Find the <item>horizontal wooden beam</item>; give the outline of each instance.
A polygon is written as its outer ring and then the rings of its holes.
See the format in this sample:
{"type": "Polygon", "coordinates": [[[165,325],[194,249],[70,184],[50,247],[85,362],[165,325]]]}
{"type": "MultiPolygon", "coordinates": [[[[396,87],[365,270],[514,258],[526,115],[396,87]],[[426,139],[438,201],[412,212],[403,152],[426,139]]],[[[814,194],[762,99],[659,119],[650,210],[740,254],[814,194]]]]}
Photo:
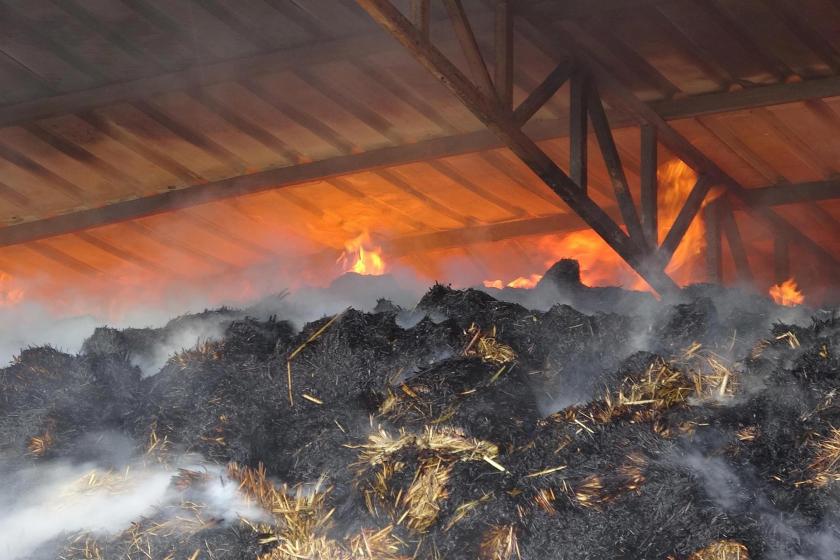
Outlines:
{"type": "MultiPolygon", "coordinates": [[[[535,235],[555,234],[588,229],[587,225],[578,215],[571,213],[561,214],[460,228],[419,234],[391,239],[383,243],[383,251],[390,257],[396,258],[409,254],[433,250],[453,248],[468,245],[490,242],[535,235]]],[[[607,212],[616,213],[617,209],[613,208],[607,212]]]]}
{"type": "MultiPolygon", "coordinates": [[[[355,173],[467,153],[473,153],[502,147],[501,143],[493,133],[484,130],[477,132],[438,138],[400,146],[347,155],[204,183],[139,198],[13,225],[0,228],[0,246],[11,245],[185,208],[228,198],[355,173]]],[[[557,131],[565,129],[565,121],[554,120],[533,122],[527,129],[534,139],[547,139],[557,135],[557,131]]]]}
{"type": "Polygon", "coordinates": [[[694,117],[810,100],[836,96],[840,95],[840,77],[829,77],[798,82],[752,87],[747,89],[703,94],[655,102],[650,105],[661,118],[668,120],[694,117]]]}
{"type": "Polygon", "coordinates": [[[796,184],[782,184],[766,187],[746,189],[743,194],[743,205],[752,207],[763,206],[775,206],[840,198],[840,180],[829,180],[796,184]]]}
{"type": "MultiPolygon", "coordinates": [[[[417,143],[343,156],[195,185],[140,198],[0,228],[0,247],[125,221],[252,193],[382,168],[439,158],[503,148],[503,144],[491,131],[481,131],[426,140],[417,143]]],[[[771,186],[744,190],[750,205],[766,205],[771,206],[840,197],[840,182],[822,182],[771,186]]],[[[531,121],[524,129],[534,140],[547,140],[568,134],[568,122],[564,119],[531,121]]],[[[626,125],[628,121],[612,120],[613,124],[626,125]]],[[[747,206],[742,203],[733,208],[743,211],[747,206]]]]}

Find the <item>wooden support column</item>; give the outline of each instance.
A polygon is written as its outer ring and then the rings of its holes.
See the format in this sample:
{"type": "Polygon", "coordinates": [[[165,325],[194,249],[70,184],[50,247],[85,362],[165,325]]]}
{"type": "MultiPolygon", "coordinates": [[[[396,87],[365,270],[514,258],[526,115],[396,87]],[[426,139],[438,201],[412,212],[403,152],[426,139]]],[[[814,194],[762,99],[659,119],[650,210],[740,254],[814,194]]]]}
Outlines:
{"type": "Polygon", "coordinates": [[[426,40],[430,40],[430,0],[410,0],[410,8],[409,6],[411,20],[419,31],[422,37],[426,40]]]}
{"type": "Polygon", "coordinates": [[[735,265],[736,271],[739,281],[748,284],[752,283],[753,277],[744,244],[728,199],[722,197],[719,201],[721,217],[721,224],[723,231],[726,236],[728,243],[735,265]]]}
{"type": "Polygon", "coordinates": [[[587,108],[588,94],[587,76],[583,72],[577,71],[571,76],[570,90],[570,176],[574,182],[578,184],[583,192],[587,192],[588,184],[588,112],[587,108]]]}
{"type": "Polygon", "coordinates": [[[642,229],[649,248],[654,249],[658,246],[658,180],[657,176],[658,158],[656,129],[644,123],[641,127],[641,195],[640,200],[642,229]]]}
{"type": "Polygon", "coordinates": [[[720,284],[723,282],[723,271],[722,240],[720,220],[720,208],[717,201],[713,201],[704,208],[703,212],[704,220],[706,227],[706,241],[707,245],[706,252],[707,276],[709,282],[720,284]]]}
{"type": "Polygon", "coordinates": [[[791,277],[790,270],[789,247],[789,243],[785,237],[778,236],[774,238],[774,277],[777,284],[786,281],[791,277]]]}
{"type": "MultiPolygon", "coordinates": [[[[503,141],[506,146],[556,193],[612,248],[660,294],[669,295],[678,292],[678,287],[657,263],[653,262],[634,240],[630,239],[602,208],[586,195],[581,190],[532,139],[528,137],[514,120],[512,113],[501,107],[494,91],[487,95],[482,92],[480,86],[474,84],[444,55],[434,46],[422,40],[416,29],[389,0],[357,0],[358,4],[378,23],[388,31],[480,120],[503,141]]],[[[466,28],[463,11],[456,0],[445,0],[456,27],[466,28]]],[[[461,41],[465,51],[469,52],[469,41],[461,41]]]]}
{"type": "Polygon", "coordinates": [[[498,97],[505,108],[512,109],[513,103],[513,67],[514,45],[512,0],[496,0],[495,41],[495,84],[498,97]]]}

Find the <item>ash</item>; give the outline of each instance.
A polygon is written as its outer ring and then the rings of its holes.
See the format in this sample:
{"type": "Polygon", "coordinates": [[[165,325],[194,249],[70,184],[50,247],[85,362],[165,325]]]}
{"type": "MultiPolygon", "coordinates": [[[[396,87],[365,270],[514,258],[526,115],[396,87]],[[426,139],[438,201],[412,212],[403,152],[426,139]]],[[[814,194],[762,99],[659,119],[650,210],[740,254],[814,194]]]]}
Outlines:
{"type": "Polygon", "coordinates": [[[560,261],[533,290],[456,290],[436,284],[410,309],[382,299],[369,313],[350,308],[298,327],[282,316],[223,309],[177,318],[161,329],[97,329],[75,356],[48,347],[26,348],[0,376],[0,554],[9,559],[448,559],[652,559],[837,558],[840,541],[840,316],[829,310],[779,308],[764,297],[702,284],[684,289],[677,300],[659,302],[647,294],[581,285],[575,261],[560,261]],[[179,332],[211,323],[214,335],[186,349],[170,349],[179,332]]]}

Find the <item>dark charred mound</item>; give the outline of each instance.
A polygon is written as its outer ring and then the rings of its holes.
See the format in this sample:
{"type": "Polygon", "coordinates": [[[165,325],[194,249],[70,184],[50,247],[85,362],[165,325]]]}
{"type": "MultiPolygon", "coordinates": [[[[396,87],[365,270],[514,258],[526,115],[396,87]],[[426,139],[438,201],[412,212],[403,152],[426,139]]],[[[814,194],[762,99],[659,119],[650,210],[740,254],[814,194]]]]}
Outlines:
{"type": "Polygon", "coordinates": [[[533,289],[527,289],[506,287],[501,290],[487,289],[490,293],[502,300],[520,304],[530,309],[546,309],[557,302],[573,303],[575,308],[585,313],[610,312],[633,316],[656,302],[650,293],[627,290],[617,287],[591,287],[582,283],[579,262],[573,259],[561,259],[549,268],[533,289]]]}
{"type": "Polygon", "coordinates": [[[223,307],[215,310],[206,310],[200,313],[186,315],[172,319],[162,328],[131,328],[120,330],[108,327],[97,328],[91,337],[84,342],[81,353],[86,354],[118,356],[138,366],[147,374],[152,374],[157,372],[170,354],[184,349],[185,344],[196,339],[211,340],[219,337],[231,322],[244,318],[244,311],[223,307]]]}
{"type": "Polygon", "coordinates": [[[140,402],[140,372],[120,358],[113,356],[70,356],[49,347],[24,349],[12,365],[0,371],[0,460],[16,460],[27,456],[42,459],[72,454],[81,437],[95,432],[123,429],[140,402]]]}
{"type": "MultiPolygon", "coordinates": [[[[155,352],[179,336],[115,331],[98,331],[79,357],[33,348],[0,374],[0,428],[5,436],[0,455],[40,465],[78,453],[82,436],[110,430],[129,435],[146,462],[162,466],[189,451],[216,465],[207,472],[182,472],[174,476],[174,498],[121,534],[64,535],[42,550],[44,558],[104,558],[204,558],[457,559],[727,559],[734,556],[698,555],[712,545],[752,558],[835,558],[838,547],[840,501],[840,319],[823,314],[804,327],[779,323],[758,335],[727,306],[727,294],[698,288],[684,292],[681,303],[655,305],[644,318],[620,313],[584,313],[559,303],[542,312],[495,299],[483,292],[435,285],[410,313],[383,301],[372,314],[351,309],[310,323],[297,333],[285,321],[248,319],[234,313],[214,323],[220,332],[190,348],[174,352],[157,374],[142,379],[132,360],[155,352]],[[262,519],[238,520],[235,515],[212,512],[204,486],[217,479],[234,486],[264,511],[262,519]],[[47,428],[54,436],[42,454],[31,451],[32,440],[47,428]]],[[[763,327],[774,314],[755,305],[754,316],[763,327]]],[[[575,273],[567,262],[551,274],[575,273]]]]}
{"type": "Polygon", "coordinates": [[[271,453],[265,448],[272,439],[270,431],[273,418],[288,406],[274,354],[277,348],[286,348],[293,338],[291,325],[271,319],[263,322],[248,318],[228,323],[221,340],[200,343],[190,350],[183,350],[171,358],[159,373],[142,381],[146,407],[135,417],[133,431],[135,436],[159,453],[171,451],[168,446],[175,446],[179,452],[194,452],[219,462],[235,461],[247,464],[255,464],[271,453]]]}

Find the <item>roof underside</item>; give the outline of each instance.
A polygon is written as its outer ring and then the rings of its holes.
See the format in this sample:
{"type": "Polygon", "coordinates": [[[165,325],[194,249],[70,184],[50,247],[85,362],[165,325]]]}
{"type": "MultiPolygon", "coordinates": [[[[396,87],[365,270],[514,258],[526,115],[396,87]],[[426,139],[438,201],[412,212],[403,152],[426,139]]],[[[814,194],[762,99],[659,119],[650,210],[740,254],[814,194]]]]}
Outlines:
{"type": "MultiPolygon", "coordinates": [[[[367,230],[392,256],[435,275],[432,253],[465,255],[490,278],[496,264],[537,272],[543,265],[529,250],[531,236],[580,229],[584,224],[536,177],[498,143],[467,110],[349,0],[66,0],[15,0],[0,5],[0,126],[0,269],[18,277],[40,277],[90,281],[160,273],[179,278],[214,278],[245,268],[315,259],[333,263],[347,240],[367,230]]],[[[573,2],[522,0],[515,34],[515,103],[525,98],[558,63],[544,46],[559,37],[582,45],[725,171],[749,188],[830,181],[840,172],[840,97],[840,28],[840,5],[830,0],[597,0],[573,2]],[[762,102],[748,96],[751,91],[775,92],[762,102]]],[[[782,205],[776,209],[833,254],[840,254],[840,200],[782,205]]],[[[566,86],[534,118],[527,128],[563,168],[568,160],[566,86]]],[[[639,131],[627,117],[613,112],[611,118],[622,159],[638,201],[639,131]]],[[[589,150],[592,199],[617,216],[607,173],[595,144],[589,150]]],[[[492,60],[492,3],[478,0],[465,3],[487,59],[492,60]]],[[[433,41],[456,62],[462,57],[444,13],[433,12],[433,41]]],[[[745,240],[756,263],[769,259],[773,248],[765,231],[745,228],[745,240]]],[[[661,163],[673,157],[660,148],[661,163]]]]}

